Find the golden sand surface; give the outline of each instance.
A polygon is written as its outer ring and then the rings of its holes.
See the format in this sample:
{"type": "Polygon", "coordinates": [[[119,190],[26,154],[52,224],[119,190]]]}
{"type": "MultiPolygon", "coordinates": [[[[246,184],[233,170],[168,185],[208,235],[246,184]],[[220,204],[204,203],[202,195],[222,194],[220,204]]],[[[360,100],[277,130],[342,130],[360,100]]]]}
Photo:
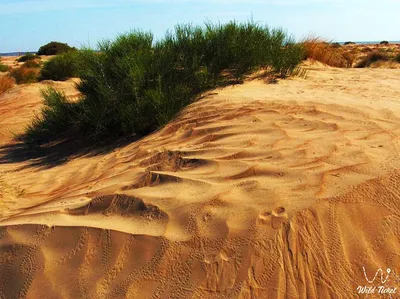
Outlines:
{"type": "MultiPolygon", "coordinates": [[[[359,298],[366,298],[357,291],[359,286],[381,286],[380,278],[369,284],[364,274],[372,280],[378,268],[392,270],[384,286],[395,288],[399,282],[396,271],[400,272],[400,71],[393,69],[337,69],[315,64],[307,64],[307,78],[292,78],[269,85],[261,79],[248,80],[243,84],[213,90],[183,110],[177,119],[147,137],[103,153],[86,153],[52,161],[39,157],[32,160],[11,153],[18,145],[9,131],[20,132],[40,106],[40,88],[49,83],[15,87],[0,97],[0,259],[0,298],[359,298]]],[[[71,96],[78,96],[72,80],[62,83],[52,83],[71,96]]]]}

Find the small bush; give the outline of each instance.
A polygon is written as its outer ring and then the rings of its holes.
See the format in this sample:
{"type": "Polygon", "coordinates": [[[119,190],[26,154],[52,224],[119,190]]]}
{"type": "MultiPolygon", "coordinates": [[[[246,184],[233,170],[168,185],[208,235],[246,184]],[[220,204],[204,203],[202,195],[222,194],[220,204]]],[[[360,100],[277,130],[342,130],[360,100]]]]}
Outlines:
{"type": "Polygon", "coordinates": [[[340,48],[333,46],[329,43],[325,42],[318,38],[311,37],[302,42],[305,50],[305,59],[310,59],[322,62],[330,66],[337,67],[351,67],[353,63],[354,56],[340,48]]]}
{"type": "Polygon", "coordinates": [[[400,53],[396,55],[394,59],[396,62],[400,63],[400,53]]]}
{"type": "Polygon", "coordinates": [[[39,80],[48,80],[63,81],[69,79],[69,78],[78,76],[79,62],[79,53],[70,51],[56,56],[45,62],[40,72],[39,80]]]}
{"type": "Polygon", "coordinates": [[[388,41],[384,40],[385,41],[382,41],[381,40],[380,45],[387,45],[390,43],[388,41]]]}
{"type": "Polygon", "coordinates": [[[68,44],[53,41],[49,43],[40,47],[37,53],[39,55],[56,55],[64,53],[70,51],[77,50],[74,48],[69,46],[68,44]]]}
{"type": "Polygon", "coordinates": [[[353,45],[357,43],[354,42],[348,41],[343,44],[345,45],[353,45]]]}
{"type": "Polygon", "coordinates": [[[0,76],[0,94],[1,94],[12,88],[15,82],[14,83],[14,79],[8,76],[0,76]]]}
{"type": "Polygon", "coordinates": [[[5,72],[9,71],[9,66],[5,65],[0,61],[0,72],[5,72]]]}
{"type": "Polygon", "coordinates": [[[33,68],[27,67],[24,65],[20,66],[22,67],[15,68],[10,71],[10,76],[14,78],[15,79],[17,84],[33,83],[38,81],[37,80],[37,79],[39,71],[37,68],[33,68]]]}
{"type": "Polygon", "coordinates": [[[43,102],[44,106],[41,111],[40,115],[35,116],[31,124],[27,126],[24,139],[29,142],[45,142],[57,138],[61,138],[68,134],[69,130],[74,127],[74,123],[78,119],[79,111],[79,105],[68,101],[64,93],[57,91],[53,88],[49,88],[42,91],[43,102]]]}
{"type": "Polygon", "coordinates": [[[368,67],[375,62],[380,61],[388,61],[389,59],[389,57],[385,54],[381,52],[377,51],[373,51],[375,52],[372,52],[365,57],[358,63],[357,62],[356,68],[363,68],[368,67]]]}
{"type": "Polygon", "coordinates": [[[22,56],[17,59],[18,62],[25,62],[37,59],[40,59],[40,57],[31,53],[26,53],[26,54],[22,56]]]}

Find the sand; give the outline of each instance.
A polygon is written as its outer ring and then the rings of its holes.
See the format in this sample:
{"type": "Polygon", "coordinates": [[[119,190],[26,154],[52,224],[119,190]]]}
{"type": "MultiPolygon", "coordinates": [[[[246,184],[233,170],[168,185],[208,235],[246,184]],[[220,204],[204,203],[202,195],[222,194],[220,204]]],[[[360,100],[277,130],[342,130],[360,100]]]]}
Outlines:
{"type": "MultiPolygon", "coordinates": [[[[9,153],[18,146],[12,139],[7,129],[21,130],[40,105],[39,84],[15,88],[0,97],[0,124],[3,146],[0,150],[0,298],[328,298],[366,298],[357,292],[359,286],[380,286],[379,276],[371,285],[365,278],[372,279],[378,269],[392,269],[385,287],[396,287],[399,281],[396,272],[400,271],[400,142],[400,71],[384,69],[337,69],[309,63],[307,78],[294,78],[270,84],[261,79],[248,80],[244,84],[213,90],[185,109],[177,119],[158,131],[140,140],[100,153],[84,153],[53,160],[39,157],[33,160],[9,153]]],[[[73,81],[58,84],[74,97],[73,81]]]]}

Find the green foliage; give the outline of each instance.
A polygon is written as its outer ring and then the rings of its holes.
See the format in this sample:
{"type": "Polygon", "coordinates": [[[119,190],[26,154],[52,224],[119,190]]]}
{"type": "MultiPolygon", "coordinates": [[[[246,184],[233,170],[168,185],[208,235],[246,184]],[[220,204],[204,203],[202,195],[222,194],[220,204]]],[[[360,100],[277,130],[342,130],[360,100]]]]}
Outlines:
{"type": "Polygon", "coordinates": [[[66,136],[70,130],[74,128],[74,124],[79,120],[79,105],[68,101],[65,94],[50,87],[50,88],[41,91],[42,93],[44,108],[42,108],[41,114],[35,116],[31,124],[27,126],[24,137],[27,142],[45,142],[66,136]]]}
{"type": "MultiPolygon", "coordinates": [[[[148,32],[136,31],[120,36],[113,41],[104,41],[100,43],[98,52],[87,49],[78,52],[80,82],[77,86],[83,97],[74,107],[79,107],[73,122],[67,123],[87,136],[99,138],[134,134],[140,136],[148,134],[171,120],[181,109],[187,105],[201,92],[233,80],[242,80],[247,74],[262,68],[267,68],[282,76],[290,75],[304,56],[302,47],[298,45],[281,29],[273,30],[252,22],[243,23],[232,22],[214,25],[208,22],[204,27],[188,25],[178,25],[161,40],[155,43],[152,34],[148,32]]],[[[48,118],[51,122],[61,119],[47,113],[30,126],[29,135],[34,139],[36,127],[40,131],[40,140],[44,140],[43,134],[51,131],[41,130],[48,118]]],[[[67,64],[67,54],[53,60],[54,68],[47,72],[55,75],[63,63],[67,64]]],[[[63,126],[52,126],[50,139],[57,137],[63,126]]],[[[42,73],[43,78],[52,64],[45,64],[42,73]]],[[[55,115],[65,110],[54,110],[55,115]]]]}
{"type": "Polygon", "coordinates": [[[377,51],[373,51],[375,52],[372,52],[362,59],[355,67],[358,68],[363,68],[368,67],[375,62],[380,61],[388,61],[389,59],[389,57],[385,54],[381,52],[377,51]]]}
{"type": "Polygon", "coordinates": [[[9,67],[6,65],[4,65],[0,60],[0,72],[5,72],[9,71],[9,67]]]}
{"type": "Polygon", "coordinates": [[[49,43],[40,47],[37,53],[39,55],[56,55],[64,53],[70,51],[77,50],[73,47],[71,47],[67,44],[53,41],[49,43]]]}
{"type": "Polygon", "coordinates": [[[26,54],[22,56],[17,59],[18,62],[24,62],[37,59],[40,59],[40,57],[31,53],[26,53],[26,54]]]}
{"type": "Polygon", "coordinates": [[[381,41],[380,44],[383,45],[387,45],[390,43],[388,41],[384,40],[385,41],[381,41]]]}
{"type": "Polygon", "coordinates": [[[72,77],[77,77],[79,68],[79,53],[75,51],[70,51],[56,56],[45,62],[40,72],[39,80],[48,80],[63,81],[68,79],[72,77]]]}

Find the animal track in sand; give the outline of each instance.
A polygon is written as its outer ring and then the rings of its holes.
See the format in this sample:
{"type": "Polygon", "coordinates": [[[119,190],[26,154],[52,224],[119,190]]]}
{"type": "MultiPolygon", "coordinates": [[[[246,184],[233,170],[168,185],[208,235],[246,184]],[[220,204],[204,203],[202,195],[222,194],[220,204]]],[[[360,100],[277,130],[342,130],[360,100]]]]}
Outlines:
{"type": "Polygon", "coordinates": [[[282,225],[284,223],[288,220],[288,217],[284,207],[277,207],[271,211],[267,211],[260,214],[259,215],[257,221],[260,224],[265,225],[269,225],[273,228],[275,229],[279,229],[282,225]]]}

